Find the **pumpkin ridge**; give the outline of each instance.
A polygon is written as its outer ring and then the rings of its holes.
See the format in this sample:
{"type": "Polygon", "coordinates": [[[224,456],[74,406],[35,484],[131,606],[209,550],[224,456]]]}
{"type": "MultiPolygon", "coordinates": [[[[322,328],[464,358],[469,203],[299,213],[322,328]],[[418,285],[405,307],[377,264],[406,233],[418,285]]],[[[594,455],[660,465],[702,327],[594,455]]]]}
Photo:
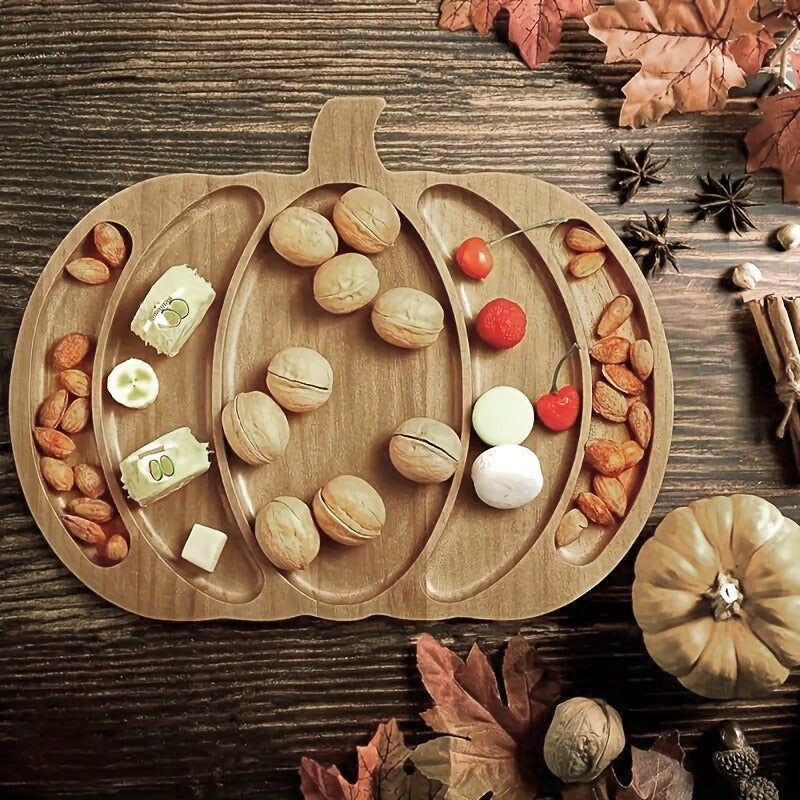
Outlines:
{"type": "Polygon", "coordinates": [[[754,615],[752,611],[743,610],[742,616],[748,627],[748,628],[755,638],[760,642],[780,661],[780,660],[774,650],[750,624],[749,621],[750,617],[755,616],[759,617],[767,623],[771,622],[758,614],[754,615]]]}

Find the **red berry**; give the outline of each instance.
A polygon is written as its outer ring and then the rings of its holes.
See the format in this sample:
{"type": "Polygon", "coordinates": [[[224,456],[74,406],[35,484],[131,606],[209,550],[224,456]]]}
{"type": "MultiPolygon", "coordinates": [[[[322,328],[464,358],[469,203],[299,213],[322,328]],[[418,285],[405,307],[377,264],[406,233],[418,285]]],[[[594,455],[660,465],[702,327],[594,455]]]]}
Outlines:
{"type": "Polygon", "coordinates": [[[580,396],[577,390],[571,384],[566,384],[557,391],[543,395],[536,401],[535,408],[538,419],[548,428],[553,431],[565,431],[574,425],[580,412],[580,396]]]}
{"type": "Polygon", "coordinates": [[[472,237],[463,241],[456,251],[455,258],[457,264],[466,275],[475,279],[485,278],[493,268],[493,257],[488,243],[482,237],[472,237]]]}
{"type": "Polygon", "coordinates": [[[476,320],[476,329],[479,336],[484,342],[498,349],[507,349],[515,346],[523,339],[526,331],[527,321],[526,315],[521,306],[510,300],[503,298],[497,298],[484,305],[478,314],[476,320]]]}

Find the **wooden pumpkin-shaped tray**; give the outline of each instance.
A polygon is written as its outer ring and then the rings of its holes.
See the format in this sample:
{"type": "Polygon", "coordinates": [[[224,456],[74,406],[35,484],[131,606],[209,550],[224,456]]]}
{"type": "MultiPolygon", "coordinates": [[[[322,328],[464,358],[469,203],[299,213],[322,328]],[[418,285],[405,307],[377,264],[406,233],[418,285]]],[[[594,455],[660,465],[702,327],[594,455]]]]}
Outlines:
{"type": "Polygon", "coordinates": [[[633,258],[607,224],[571,194],[528,176],[492,173],[456,175],[386,171],[374,147],[374,126],[384,103],[376,98],[329,100],[315,121],[307,170],[297,176],[258,172],[235,176],[183,174],[152,178],[122,191],[93,209],[66,237],[49,261],[30,299],[19,335],[11,377],[11,431],[19,478],[33,515],[56,554],[86,586],[111,602],[143,616],[179,620],[222,618],[270,620],[305,614],[331,619],[354,619],[374,614],[423,620],[463,616],[499,619],[533,617],[567,604],[605,578],[630,548],[652,509],[665,469],[671,436],[673,392],[668,350],[657,307],[633,258]],[[445,329],[433,346],[406,352],[383,342],[371,328],[369,310],[341,316],[328,315],[315,304],[311,289],[313,271],[293,267],[276,254],[266,234],[273,216],[289,205],[302,205],[329,216],[336,198],[357,184],[387,195],[401,213],[402,229],[396,244],[374,257],[382,288],[413,286],[434,295],[445,309],[445,329]],[[568,547],[556,547],[555,532],[563,515],[590,483],[583,445],[593,438],[628,439],[625,427],[592,414],[592,386],[599,370],[588,354],[598,318],[609,301],[621,293],[633,298],[634,312],[619,333],[652,342],[655,367],[642,399],[652,408],[653,439],[629,486],[628,512],[611,526],[592,526],[568,547]],[[97,340],[92,358],[92,424],[74,437],[77,448],[67,461],[101,465],[130,553],[111,566],[94,547],[70,537],[60,520],[66,504],[77,493],[57,494],[42,480],[32,429],[40,402],[57,387],[50,355],[55,342],[70,331],[82,331],[97,340]],[[540,457],[546,486],[535,502],[517,510],[497,511],[476,498],[468,472],[483,447],[470,428],[473,400],[491,386],[509,383],[534,398],[548,391],[554,365],[575,341],[582,347],[561,372],[582,394],[579,422],[567,432],[551,433],[537,423],[527,443],[540,457]],[[289,494],[309,501],[323,483],[341,473],[361,475],[376,487],[386,504],[387,521],[381,536],[361,547],[345,547],[324,537],[319,556],[306,571],[280,572],[263,555],[253,535],[254,513],[274,496],[289,494]],[[291,437],[283,459],[267,466],[249,467],[227,448],[221,424],[221,409],[237,392],[264,389],[266,366],[275,351],[301,344],[321,351],[333,365],[336,386],[328,403],[310,414],[290,415],[291,437]],[[217,300],[177,357],[159,356],[129,331],[132,317],[154,280],[174,264],[189,264],[214,285],[217,300]],[[182,425],[212,450],[212,468],[177,492],[144,509],[127,499],[120,482],[119,462],[136,448],[182,425]],[[461,433],[462,458],[451,481],[421,486],[398,475],[389,461],[387,440],[399,423],[415,415],[437,418],[461,433]],[[100,221],[111,221],[129,236],[129,259],[104,285],[87,286],[65,273],[64,264],[91,251],[92,228],[100,221]],[[529,312],[525,341],[509,351],[492,351],[475,338],[471,323],[482,304],[499,295],[518,300],[529,312]],[[108,397],[104,380],[114,365],[132,356],[153,364],[162,389],[156,403],[144,410],[127,410],[108,397]],[[497,253],[495,269],[485,281],[470,281],[452,264],[452,252],[465,237],[480,235],[488,240],[553,217],[567,221],[510,238],[497,253]],[[565,236],[577,223],[594,231],[607,243],[606,267],[581,281],[570,276],[565,236]],[[215,571],[205,572],[180,557],[188,532],[196,522],[227,532],[228,540],[215,571]]]}

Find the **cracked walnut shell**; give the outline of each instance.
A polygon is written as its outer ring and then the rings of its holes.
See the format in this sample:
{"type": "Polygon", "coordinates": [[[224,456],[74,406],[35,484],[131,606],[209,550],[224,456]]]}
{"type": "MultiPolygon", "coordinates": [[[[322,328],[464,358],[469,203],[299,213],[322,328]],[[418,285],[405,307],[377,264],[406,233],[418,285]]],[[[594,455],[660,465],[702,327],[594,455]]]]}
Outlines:
{"type": "Polygon", "coordinates": [[[320,528],[333,539],[339,543],[351,546],[360,545],[380,535],[385,519],[385,506],[378,492],[366,481],[359,477],[351,475],[340,475],[327,483],[317,492],[313,500],[314,516],[320,528]]]}
{"type": "Polygon", "coordinates": [[[420,483],[439,483],[448,480],[454,473],[461,455],[461,443],[458,434],[447,425],[434,419],[418,417],[406,420],[395,430],[390,440],[389,449],[390,459],[397,470],[407,479],[420,483]]]}
{"type": "Polygon", "coordinates": [[[348,191],[337,201],[333,211],[333,219],[336,229],[343,240],[357,251],[369,254],[378,253],[394,243],[400,231],[401,223],[399,215],[393,204],[379,192],[365,187],[357,187],[348,191]]]}
{"type": "Polygon", "coordinates": [[[373,326],[381,338],[393,345],[406,349],[415,349],[429,346],[435,342],[444,326],[444,311],[439,302],[432,296],[415,288],[397,287],[380,294],[374,304],[371,317],[373,326]]]}
{"type": "Polygon", "coordinates": [[[255,391],[237,394],[224,408],[222,414],[222,424],[227,442],[233,451],[248,464],[255,465],[269,463],[280,457],[285,450],[289,437],[289,424],[284,412],[274,400],[263,392],[255,391]]]}
{"type": "Polygon", "coordinates": [[[333,384],[333,372],[330,363],[317,351],[304,347],[289,347],[278,352],[273,358],[268,366],[266,382],[270,392],[278,403],[285,409],[296,412],[307,412],[318,408],[326,402],[330,396],[333,384]]]}

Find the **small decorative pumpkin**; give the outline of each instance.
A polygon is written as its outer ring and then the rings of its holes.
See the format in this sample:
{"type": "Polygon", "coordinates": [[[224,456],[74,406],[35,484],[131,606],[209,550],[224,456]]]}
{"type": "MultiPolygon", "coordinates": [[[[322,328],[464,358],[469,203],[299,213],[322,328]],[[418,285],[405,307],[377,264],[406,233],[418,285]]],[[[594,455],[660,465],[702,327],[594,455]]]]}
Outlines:
{"type": "Polygon", "coordinates": [[[785,682],[791,667],[800,663],[800,525],[784,517],[771,503],[752,495],[705,498],[670,512],[642,548],[636,562],[632,606],[650,656],[665,671],[675,676],[687,689],[709,698],[757,697],[785,682]]]}

